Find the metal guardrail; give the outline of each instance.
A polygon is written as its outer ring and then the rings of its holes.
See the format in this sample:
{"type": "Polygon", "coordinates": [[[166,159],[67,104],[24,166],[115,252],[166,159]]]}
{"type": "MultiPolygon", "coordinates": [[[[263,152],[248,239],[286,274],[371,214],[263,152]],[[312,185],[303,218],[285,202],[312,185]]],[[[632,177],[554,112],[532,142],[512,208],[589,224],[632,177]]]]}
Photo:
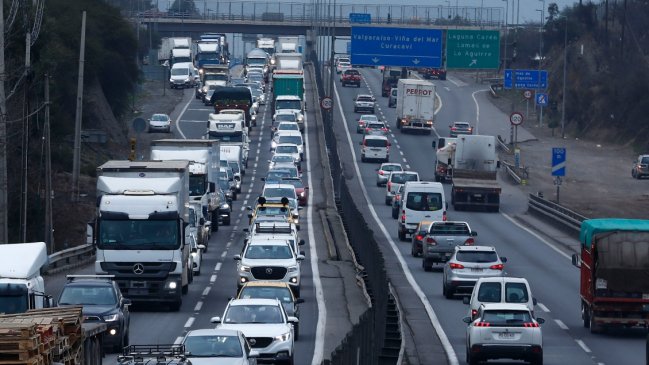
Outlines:
{"type": "Polygon", "coordinates": [[[512,165],[508,163],[503,161],[502,164],[503,165],[506,172],[517,184],[521,185],[523,180],[515,171],[512,165]]]}
{"type": "Polygon", "coordinates": [[[497,137],[497,139],[498,147],[506,153],[509,154],[511,153],[511,150],[508,144],[502,138],[499,134],[497,137]]]}
{"type": "Polygon", "coordinates": [[[529,194],[528,208],[547,217],[556,221],[577,232],[579,232],[581,227],[581,223],[589,218],[575,212],[559,204],[555,203],[533,194],[529,194]]]}
{"type": "Polygon", "coordinates": [[[90,244],[86,244],[59,251],[49,255],[49,263],[46,272],[51,274],[69,269],[80,265],[94,259],[95,251],[94,245],[90,244]]]}

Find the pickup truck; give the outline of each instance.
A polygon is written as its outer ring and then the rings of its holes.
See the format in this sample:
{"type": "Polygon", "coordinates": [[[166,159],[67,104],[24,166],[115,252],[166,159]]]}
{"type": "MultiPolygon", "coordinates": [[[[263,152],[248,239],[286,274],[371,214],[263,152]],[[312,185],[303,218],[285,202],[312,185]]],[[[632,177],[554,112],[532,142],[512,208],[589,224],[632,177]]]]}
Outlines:
{"type": "Polygon", "coordinates": [[[446,80],[446,77],[447,73],[445,69],[441,68],[425,68],[421,70],[420,69],[420,74],[426,79],[436,78],[440,80],[446,80]]]}
{"type": "Polygon", "coordinates": [[[342,86],[344,87],[350,84],[352,85],[356,85],[356,87],[360,87],[361,85],[361,77],[360,73],[356,70],[345,70],[342,74],[340,78],[342,86]]]}
{"type": "Polygon", "coordinates": [[[443,263],[449,260],[453,254],[456,246],[463,245],[474,245],[477,233],[471,229],[468,223],[460,221],[435,221],[430,226],[428,232],[423,240],[422,255],[422,265],[425,271],[431,271],[433,263],[443,263]]]}

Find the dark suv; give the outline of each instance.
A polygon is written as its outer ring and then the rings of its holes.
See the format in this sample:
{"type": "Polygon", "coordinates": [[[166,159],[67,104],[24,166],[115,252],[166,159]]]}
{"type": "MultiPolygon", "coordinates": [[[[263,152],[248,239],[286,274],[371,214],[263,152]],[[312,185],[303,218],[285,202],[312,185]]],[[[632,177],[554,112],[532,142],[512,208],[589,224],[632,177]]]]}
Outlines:
{"type": "Polygon", "coordinates": [[[104,339],[104,347],[120,353],[129,343],[129,334],[130,316],[129,307],[131,303],[130,299],[124,298],[112,275],[67,275],[67,281],[58,300],[58,306],[83,306],[82,312],[84,317],[84,322],[99,322],[107,324],[107,329],[104,339]]]}
{"type": "Polygon", "coordinates": [[[356,70],[352,69],[348,70],[346,70],[342,73],[341,78],[341,83],[343,87],[347,86],[348,85],[355,85],[356,87],[360,87],[361,85],[361,77],[360,73],[356,70]]]}

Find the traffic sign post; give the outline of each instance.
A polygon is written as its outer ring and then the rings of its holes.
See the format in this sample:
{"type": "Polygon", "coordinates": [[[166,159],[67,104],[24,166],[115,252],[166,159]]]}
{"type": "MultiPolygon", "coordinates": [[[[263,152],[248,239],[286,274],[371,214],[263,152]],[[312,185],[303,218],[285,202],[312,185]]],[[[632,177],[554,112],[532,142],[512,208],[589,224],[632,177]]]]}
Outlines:
{"type": "Polygon", "coordinates": [[[562,182],[562,177],[566,176],[565,175],[566,159],[566,148],[552,148],[552,174],[555,178],[554,182],[556,186],[556,193],[557,203],[559,203],[560,191],[560,186],[562,182]]]}
{"type": "Polygon", "coordinates": [[[516,149],[517,141],[517,132],[518,126],[522,124],[524,120],[524,119],[523,115],[519,112],[512,112],[510,115],[510,123],[512,127],[510,129],[510,139],[512,144],[516,149]]]}
{"type": "Polygon", "coordinates": [[[548,81],[548,74],[546,70],[518,70],[506,69],[504,72],[503,88],[508,89],[547,89],[548,81]]]}
{"type": "Polygon", "coordinates": [[[370,24],[371,22],[371,14],[367,13],[350,13],[349,15],[349,19],[350,23],[363,24],[370,24]]]}
{"type": "Polygon", "coordinates": [[[322,109],[326,111],[328,111],[332,109],[333,107],[333,99],[330,97],[327,96],[323,97],[320,103],[322,109]]]}
{"type": "Polygon", "coordinates": [[[440,68],[442,64],[442,31],[438,29],[424,29],[404,28],[351,26],[351,49],[350,56],[352,65],[375,65],[405,67],[423,67],[440,68]]]}
{"type": "Polygon", "coordinates": [[[499,31],[484,30],[470,30],[448,29],[446,41],[447,69],[498,69],[500,65],[500,35],[499,31]]]}
{"type": "Polygon", "coordinates": [[[529,104],[531,97],[532,99],[533,94],[531,90],[525,90],[523,94],[523,95],[526,100],[526,112],[525,116],[528,117],[529,117],[529,104]]]}
{"type": "Polygon", "coordinates": [[[539,106],[540,111],[539,116],[539,126],[542,127],[543,125],[543,111],[544,107],[548,105],[548,94],[546,93],[537,92],[535,98],[536,105],[539,106]]]}

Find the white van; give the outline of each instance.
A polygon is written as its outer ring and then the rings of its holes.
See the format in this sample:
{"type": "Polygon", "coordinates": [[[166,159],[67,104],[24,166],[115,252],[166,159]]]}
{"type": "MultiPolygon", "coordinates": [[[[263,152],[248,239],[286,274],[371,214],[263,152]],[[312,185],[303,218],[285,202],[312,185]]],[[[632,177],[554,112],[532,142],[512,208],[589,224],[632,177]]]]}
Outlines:
{"type": "Polygon", "coordinates": [[[368,160],[379,160],[383,162],[389,162],[389,150],[391,145],[386,136],[378,135],[365,135],[363,139],[360,143],[361,147],[361,161],[364,162],[368,160]]]}
{"type": "Polygon", "coordinates": [[[412,234],[416,229],[419,223],[424,220],[429,221],[447,221],[447,206],[443,186],[440,182],[418,181],[407,181],[404,185],[401,204],[401,211],[398,220],[398,236],[401,241],[405,241],[408,234],[412,234]]]}
{"type": "Polygon", "coordinates": [[[188,62],[181,62],[173,64],[173,65],[170,71],[170,88],[189,88],[195,86],[195,75],[194,71],[195,69],[192,63],[188,62]]]}
{"type": "Polygon", "coordinates": [[[398,89],[396,88],[391,88],[389,95],[388,103],[388,107],[391,108],[396,108],[397,101],[398,89]]]}
{"type": "Polygon", "coordinates": [[[486,303],[501,303],[522,304],[527,306],[534,316],[534,307],[538,301],[532,295],[528,281],[524,278],[510,277],[485,277],[478,280],[475,285],[470,297],[464,297],[463,302],[469,305],[469,311],[468,316],[475,319],[481,304],[486,303]]]}

